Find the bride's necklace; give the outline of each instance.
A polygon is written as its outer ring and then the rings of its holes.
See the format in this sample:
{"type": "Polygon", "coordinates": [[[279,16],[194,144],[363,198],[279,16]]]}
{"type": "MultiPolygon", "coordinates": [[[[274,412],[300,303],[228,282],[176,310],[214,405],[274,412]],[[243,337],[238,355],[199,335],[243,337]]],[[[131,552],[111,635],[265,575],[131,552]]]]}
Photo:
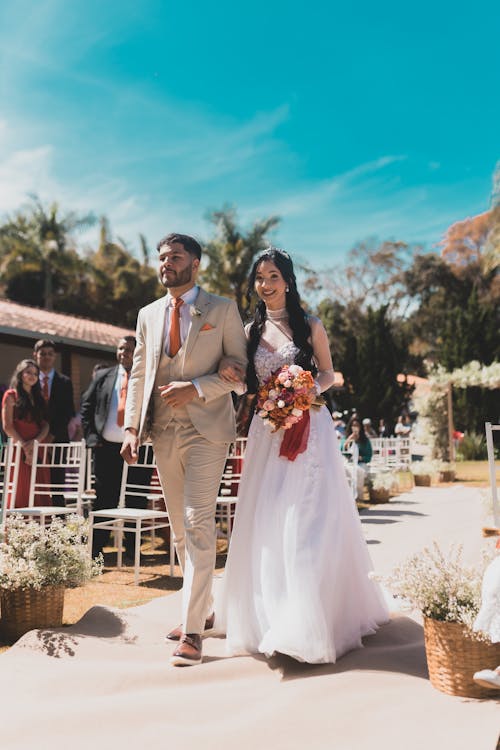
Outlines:
{"type": "Polygon", "coordinates": [[[288,321],[288,312],[286,307],[278,310],[273,310],[267,309],[266,311],[267,319],[282,333],[290,340],[290,329],[288,321]]]}
{"type": "Polygon", "coordinates": [[[276,310],[272,310],[266,307],[266,314],[268,318],[272,321],[278,321],[288,319],[288,312],[286,307],[276,310]]]}

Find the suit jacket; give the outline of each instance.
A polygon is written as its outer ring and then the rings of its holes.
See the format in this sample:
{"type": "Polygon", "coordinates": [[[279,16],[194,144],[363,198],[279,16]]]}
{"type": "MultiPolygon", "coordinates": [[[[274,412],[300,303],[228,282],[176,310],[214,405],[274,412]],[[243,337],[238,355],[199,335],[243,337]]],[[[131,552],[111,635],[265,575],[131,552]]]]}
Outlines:
{"type": "MultiPolygon", "coordinates": [[[[236,304],[232,301],[200,290],[197,299],[191,307],[192,320],[188,335],[180,354],[182,358],[180,380],[189,381],[196,378],[204,394],[204,399],[195,398],[186,407],[189,417],[199,433],[212,442],[231,442],[235,436],[235,421],[233,403],[230,393],[233,386],[223,381],[217,373],[219,363],[224,354],[231,357],[246,367],[246,340],[240,316],[236,304]]],[[[164,346],[165,298],[161,298],[140,310],[138,316],[134,360],[128,387],[125,417],[125,428],[132,427],[144,438],[147,413],[162,352],[164,346]]]]}
{"type": "Polygon", "coordinates": [[[82,396],[81,411],[81,416],[82,426],[87,445],[90,447],[96,447],[102,440],[102,433],[105,425],[109,410],[113,391],[118,371],[118,364],[116,366],[105,370],[96,377],[82,396]]]}
{"type": "Polygon", "coordinates": [[[50,432],[54,437],[54,442],[69,442],[68,428],[68,424],[75,415],[73,396],[73,388],[71,380],[66,376],[61,374],[56,371],[53,378],[50,396],[48,404],[50,432]]]}

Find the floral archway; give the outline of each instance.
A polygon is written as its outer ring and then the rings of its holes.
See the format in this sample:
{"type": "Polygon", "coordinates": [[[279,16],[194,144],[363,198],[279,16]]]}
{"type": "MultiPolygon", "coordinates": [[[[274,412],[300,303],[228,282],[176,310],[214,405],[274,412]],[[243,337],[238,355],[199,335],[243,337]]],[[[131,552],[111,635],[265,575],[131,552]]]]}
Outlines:
{"type": "MultiPolygon", "coordinates": [[[[429,374],[429,392],[417,400],[415,406],[426,424],[427,436],[435,454],[440,452],[440,446],[439,433],[444,429],[443,416],[445,415],[447,427],[447,457],[450,461],[454,459],[452,388],[480,387],[493,390],[500,388],[500,362],[494,362],[490,365],[486,365],[474,360],[461,367],[449,372],[439,365],[429,374]]],[[[445,458],[442,454],[439,458],[445,458]]],[[[441,443],[441,454],[443,453],[441,443]]]]}

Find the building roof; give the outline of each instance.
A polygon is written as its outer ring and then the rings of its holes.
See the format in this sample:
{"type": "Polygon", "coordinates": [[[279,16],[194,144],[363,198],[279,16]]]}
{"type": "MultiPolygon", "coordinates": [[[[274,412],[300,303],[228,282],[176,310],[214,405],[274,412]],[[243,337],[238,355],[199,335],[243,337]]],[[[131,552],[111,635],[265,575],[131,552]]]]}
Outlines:
{"type": "Polygon", "coordinates": [[[6,334],[30,339],[51,338],[57,343],[62,343],[85,348],[100,349],[114,352],[118,340],[125,335],[134,335],[133,330],[89,319],[20,304],[4,299],[0,299],[0,334],[6,334]]]}

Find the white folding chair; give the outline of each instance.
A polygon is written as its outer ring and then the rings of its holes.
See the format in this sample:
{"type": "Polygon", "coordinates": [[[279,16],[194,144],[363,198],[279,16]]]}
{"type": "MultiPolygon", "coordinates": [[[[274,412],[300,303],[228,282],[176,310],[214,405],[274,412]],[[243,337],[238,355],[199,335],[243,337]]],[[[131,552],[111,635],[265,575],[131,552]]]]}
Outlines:
{"type": "Polygon", "coordinates": [[[0,496],[1,500],[0,515],[0,528],[4,529],[5,521],[9,503],[14,503],[14,499],[16,495],[20,459],[22,450],[20,445],[9,438],[7,443],[0,445],[0,496]]]}
{"type": "Polygon", "coordinates": [[[35,440],[33,444],[33,448],[28,505],[27,507],[17,507],[11,503],[7,513],[20,513],[25,516],[34,518],[45,524],[47,519],[57,515],[67,515],[72,512],[82,513],[82,503],[81,499],[83,490],[85,466],[85,445],[84,441],[69,443],[41,443],[35,440]],[[50,505],[48,500],[53,493],[63,497],[65,505],[61,507],[50,505]],[[51,469],[60,469],[63,473],[63,480],[58,482],[52,480],[51,469]],[[47,498],[47,504],[35,505],[35,499],[37,495],[47,498]]]}
{"type": "Polygon", "coordinates": [[[247,442],[247,438],[237,438],[235,442],[229,446],[228,452],[219,490],[216,506],[216,521],[219,525],[218,535],[226,539],[229,544],[235,517],[239,488],[247,442]]]}
{"type": "Polygon", "coordinates": [[[85,440],[76,442],[64,443],[40,443],[34,440],[34,445],[30,488],[29,501],[29,506],[33,508],[36,494],[55,494],[63,497],[66,507],[82,516],[82,495],[84,488],[86,468],[86,451],[85,440]],[[50,477],[48,482],[40,480],[37,469],[47,469],[50,477]],[[51,469],[61,469],[62,479],[58,482],[53,481],[51,474],[51,469]]]}
{"type": "Polygon", "coordinates": [[[90,521],[89,548],[92,549],[93,533],[95,529],[109,530],[115,533],[117,540],[117,567],[122,568],[122,542],[124,533],[133,533],[135,537],[134,566],[134,582],[137,586],[139,581],[141,536],[143,532],[158,530],[162,528],[170,528],[170,576],[174,576],[175,550],[168,514],[165,510],[159,510],[155,505],[161,496],[161,507],[165,507],[161,486],[153,484],[148,488],[141,484],[134,484],[129,479],[129,470],[135,467],[156,469],[153,449],[150,444],[146,444],[141,451],[142,459],[130,467],[125,461],[123,465],[121,488],[118,507],[91,511],[89,515],[90,521]],[[145,493],[154,507],[147,509],[125,508],[125,496],[132,496],[144,497],[145,493]]]}
{"type": "Polygon", "coordinates": [[[385,438],[370,438],[370,442],[372,447],[372,457],[370,463],[370,471],[377,471],[381,469],[385,468],[386,462],[384,443],[385,438]]]}
{"type": "Polygon", "coordinates": [[[494,522],[496,527],[500,528],[500,506],[498,497],[497,476],[497,468],[495,462],[493,432],[500,431],[500,425],[495,425],[486,421],[485,426],[486,438],[490,484],[492,496],[494,522]]]}

